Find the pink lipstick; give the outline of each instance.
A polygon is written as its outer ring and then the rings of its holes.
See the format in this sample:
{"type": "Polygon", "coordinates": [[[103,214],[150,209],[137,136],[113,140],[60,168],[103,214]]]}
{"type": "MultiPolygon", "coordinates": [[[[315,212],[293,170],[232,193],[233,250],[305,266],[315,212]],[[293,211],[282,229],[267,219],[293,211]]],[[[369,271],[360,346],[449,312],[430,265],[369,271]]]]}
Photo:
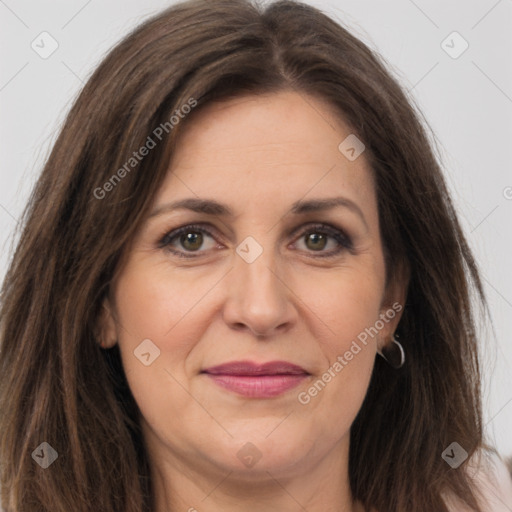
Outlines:
{"type": "Polygon", "coordinates": [[[286,391],[295,387],[311,374],[299,366],[283,361],[273,361],[262,364],[255,363],[250,361],[235,361],[208,368],[202,371],[218,385],[223,388],[244,396],[255,398],[268,398],[280,395],[286,391]]]}

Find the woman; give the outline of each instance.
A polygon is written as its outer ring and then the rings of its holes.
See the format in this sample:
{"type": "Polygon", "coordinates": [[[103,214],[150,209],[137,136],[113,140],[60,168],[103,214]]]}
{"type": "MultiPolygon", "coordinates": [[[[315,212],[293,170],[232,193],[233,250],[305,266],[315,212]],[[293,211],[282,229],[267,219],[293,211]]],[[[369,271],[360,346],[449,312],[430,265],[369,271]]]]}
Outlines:
{"type": "Polygon", "coordinates": [[[478,478],[488,446],[482,435],[480,378],[471,290],[486,307],[480,279],[419,117],[377,56],[346,30],[315,9],[293,1],[275,2],[264,9],[242,0],[201,0],[176,5],[143,24],[111,51],[87,83],[68,116],[26,210],[23,230],[4,284],[2,301],[0,421],[1,491],[5,512],[52,511],[152,512],[175,511],[409,511],[486,510],[491,502],[478,478]]]}

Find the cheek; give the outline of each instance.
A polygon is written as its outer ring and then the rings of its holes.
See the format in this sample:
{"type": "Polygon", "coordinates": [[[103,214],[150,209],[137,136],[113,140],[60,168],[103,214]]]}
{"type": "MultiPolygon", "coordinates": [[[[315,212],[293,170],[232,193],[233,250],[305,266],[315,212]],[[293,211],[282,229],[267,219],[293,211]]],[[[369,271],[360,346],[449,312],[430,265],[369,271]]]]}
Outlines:
{"type": "Polygon", "coordinates": [[[134,394],[141,388],[153,386],[158,376],[162,379],[162,371],[170,366],[169,356],[180,358],[180,352],[185,352],[186,348],[182,342],[183,337],[174,334],[185,323],[180,321],[186,314],[187,302],[179,292],[175,284],[154,272],[145,271],[148,266],[131,264],[125,268],[122,276],[117,282],[115,287],[118,341],[127,378],[132,380],[134,394]],[[173,340],[173,346],[169,346],[169,340],[173,340]]]}
{"type": "Polygon", "coordinates": [[[348,267],[342,269],[337,273],[317,275],[311,280],[302,275],[301,282],[297,281],[294,286],[307,308],[313,313],[317,327],[316,332],[320,341],[325,345],[324,350],[330,354],[343,352],[347,350],[353,340],[366,329],[374,325],[378,319],[383,290],[383,277],[377,273],[348,267]]]}
{"type": "Polygon", "coordinates": [[[339,272],[336,277],[326,275],[316,280],[315,286],[307,296],[305,302],[314,315],[317,327],[316,338],[324,357],[324,363],[315,379],[308,388],[303,389],[304,393],[302,403],[308,402],[308,407],[323,415],[327,411],[335,423],[348,429],[361,405],[367,390],[375,361],[377,337],[372,329],[379,319],[379,311],[382,294],[383,280],[381,275],[377,273],[356,271],[347,268],[339,272]]]}
{"type": "Polygon", "coordinates": [[[168,276],[160,269],[153,267],[151,273],[147,270],[149,265],[127,266],[116,286],[116,308],[118,316],[118,340],[122,363],[131,392],[143,416],[149,424],[160,427],[163,417],[170,430],[176,430],[180,423],[179,418],[190,402],[190,397],[179,383],[186,383],[185,364],[188,355],[200,337],[198,333],[201,323],[196,321],[199,308],[193,305],[200,305],[201,287],[186,286],[182,279],[177,276],[168,276]],[[142,355],[149,353],[149,357],[142,355]]]}
{"type": "Polygon", "coordinates": [[[208,291],[213,288],[219,277],[215,275],[198,276],[197,272],[193,275],[185,269],[170,271],[167,265],[147,262],[142,256],[131,261],[125,268],[115,287],[116,307],[118,318],[118,340],[124,369],[135,399],[150,415],[158,400],[154,390],[159,389],[161,398],[169,393],[174,397],[167,404],[179,408],[187,398],[178,384],[188,381],[190,370],[186,365],[188,356],[201,339],[204,332],[209,326],[208,291]],[[150,365],[146,366],[137,356],[148,352],[150,365]]]}
{"type": "Polygon", "coordinates": [[[116,288],[116,304],[122,331],[127,339],[141,339],[150,338],[157,344],[161,344],[163,349],[172,339],[174,348],[179,348],[180,344],[190,338],[187,334],[187,328],[193,330],[197,324],[197,315],[203,298],[211,286],[212,279],[193,276],[185,270],[171,272],[164,265],[156,266],[145,265],[141,262],[126,269],[116,288]],[[194,317],[194,322],[189,321],[194,317]]]}

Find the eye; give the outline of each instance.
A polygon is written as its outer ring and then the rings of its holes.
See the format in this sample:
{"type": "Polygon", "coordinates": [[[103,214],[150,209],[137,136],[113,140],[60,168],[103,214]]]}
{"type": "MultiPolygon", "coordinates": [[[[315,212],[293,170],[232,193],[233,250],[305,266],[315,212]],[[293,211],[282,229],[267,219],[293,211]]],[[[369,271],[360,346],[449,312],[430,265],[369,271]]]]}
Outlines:
{"type": "Polygon", "coordinates": [[[353,246],[351,239],[342,231],[327,224],[318,224],[308,225],[307,229],[301,231],[299,240],[304,241],[305,247],[312,250],[308,252],[322,253],[316,254],[312,257],[331,257],[339,255],[343,251],[348,250],[352,252],[353,246]],[[335,247],[329,251],[323,251],[330,240],[335,247]]]}
{"type": "Polygon", "coordinates": [[[213,238],[213,235],[203,226],[191,224],[182,227],[168,233],[159,241],[158,246],[167,250],[180,257],[195,257],[195,255],[188,255],[180,250],[175,249],[176,243],[179,243],[186,252],[201,252],[199,250],[203,244],[205,233],[208,237],[213,238]]]}
{"type": "MultiPolygon", "coordinates": [[[[353,245],[351,239],[342,231],[327,224],[315,224],[308,225],[307,229],[301,228],[299,237],[299,241],[304,241],[306,248],[306,252],[321,253],[313,255],[313,257],[333,257],[346,250],[353,251],[353,245]],[[328,252],[324,250],[330,241],[334,244],[334,248],[328,252]]],[[[191,253],[197,253],[206,252],[200,250],[204,245],[205,235],[214,240],[214,235],[202,225],[191,224],[181,227],[166,234],[162,237],[158,243],[158,247],[167,250],[179,257],[188,258],[193,258],[199,256],[191,253]],[[176,248],[178,243],[182,248],[176,248]]],[[[291,234],[295,234],[300,230],[296,230],[291,234]]],[[[210,248],[215,247],[215,244],[211,244],[210,248]]]]}

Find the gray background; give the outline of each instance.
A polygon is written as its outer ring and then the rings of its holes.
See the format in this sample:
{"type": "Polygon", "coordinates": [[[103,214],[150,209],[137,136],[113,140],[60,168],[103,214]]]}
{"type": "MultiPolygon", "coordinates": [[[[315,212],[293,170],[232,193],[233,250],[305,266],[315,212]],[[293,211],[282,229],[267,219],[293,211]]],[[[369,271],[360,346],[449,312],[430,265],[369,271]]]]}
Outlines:
{"type": "MultiPolygon", "coordinates": [[[[412,95],[434,132],[439,144],[441,160],[466,234],[481,266],[495,327],[482,326],[481,339],[484,362],[484,406],[486,430],[503,455],[512,455],[512,341],[512,279],[509,266],[511,260],[512,234],[509,224],[512,216],[512,180],[510,146],[512,131],[512,0],[451,1],[399,0],[391,2],[351,0],[307,2],[325,10],[385,58],[390,69],[412,95]],[[456,58],[451,57],[463,49],[463,41],[449,34],[456,30],[470,46],[456,58]]],[[[47,1],[25,0],[0,0],[0,154],[1,158],[0,191],[0,276],[4,274],[14,231],[30,190],[70,105],[90,73],[113,44],[145,18],[173,2],[160,0],[61,0],[47,1]],[[58,49],[45,60],[30,47],[33,40],[41,46],[39,35],[46,30],[58,43],[58,49]]]]}

